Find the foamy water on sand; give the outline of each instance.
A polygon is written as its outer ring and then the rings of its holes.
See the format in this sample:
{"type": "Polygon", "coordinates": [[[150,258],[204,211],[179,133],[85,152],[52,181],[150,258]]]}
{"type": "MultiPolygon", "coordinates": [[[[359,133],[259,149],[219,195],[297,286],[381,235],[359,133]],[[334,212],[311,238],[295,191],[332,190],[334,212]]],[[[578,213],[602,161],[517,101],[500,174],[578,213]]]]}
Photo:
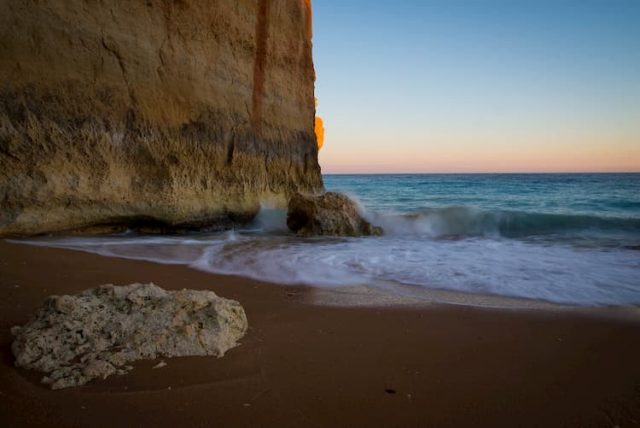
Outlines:
{"type": "Polygon", "coordinates": [[[346,290],[365,286],[376,291],[376,295],[401,296],[419,300],[423,289],[427,298],[438,300],[439,292],[535,300],[572,305],[632,305],[640,303],[640,175],[601,175],[449,176],[329,176],[326,180],[327,189],[344,191],[356,196],[370,219],[385,228],[386,236],[361,238],[298,238],[287,232],[284,211],[265,209],[253,224],[244,229],[223,233],[182,236],[138,236],[132,235],[84,238],[47,238],[29,241],[34,244],[81,250],[103,255],[186,265],[209,272],[238,275],[284,284],[304,284],[335,291],[337,298],[346,290]]]}

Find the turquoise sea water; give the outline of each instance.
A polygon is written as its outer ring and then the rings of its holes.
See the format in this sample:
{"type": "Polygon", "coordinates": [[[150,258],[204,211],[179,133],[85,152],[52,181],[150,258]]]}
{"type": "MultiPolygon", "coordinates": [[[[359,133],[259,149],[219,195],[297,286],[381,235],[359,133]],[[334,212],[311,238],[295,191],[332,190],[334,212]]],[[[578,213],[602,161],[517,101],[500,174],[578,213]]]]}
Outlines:
{"type": "Polygon", "coordinates": [[[437,175],[331,175],[325,177],[326,189],[349,193],[359,200],[375,220],[385,223],[394,231],[407,227],[409,233],[415,232],[433,236],[486,237],[553,241],[583,245],[619,247],[640,245],[640,174],[441,174],[437,175]],[[392,224],[397,219],[401,224],[392,224]]]}
{"type": "Polygon", "coordinates": [[[465,175],[325,175],[326,190],[345,192],[358,200],[366,217],[385,228],[386,236],[359,238],[297,238],[286,230],[284,211],[265,208],[252,224],[240,230],[217,233],[154,237],[133,235],[92,238],[49,238],[31,242],[35,244],[77,249],[107,255],[186,265],[206,271],[239,275],[286,284],[305,284],[332,289],[355,285],[378,287],[388,293],[402,290],[446,290],[467,293],[533,299],[573,305],[617,305],[640,304],[640,174],[527,174],[465,175]]]}

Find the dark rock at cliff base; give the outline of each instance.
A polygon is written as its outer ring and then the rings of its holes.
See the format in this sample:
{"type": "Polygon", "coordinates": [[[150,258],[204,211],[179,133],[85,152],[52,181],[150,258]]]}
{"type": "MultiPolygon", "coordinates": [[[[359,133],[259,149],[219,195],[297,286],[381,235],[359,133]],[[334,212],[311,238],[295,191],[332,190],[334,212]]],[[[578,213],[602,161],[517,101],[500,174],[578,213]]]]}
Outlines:
{"type": "Polygon", "coordinates": [[[323,194],[314,196],[297,194],[290,198],[288,207],[287,224],[291,230],[301,236],[329,235],[338,236],[366,236],[373,235],[378,236],[383,234],[383,230],[379,227],[372,226],[360,213],[356,203],[343,194],[328,192],[323,194]]]}

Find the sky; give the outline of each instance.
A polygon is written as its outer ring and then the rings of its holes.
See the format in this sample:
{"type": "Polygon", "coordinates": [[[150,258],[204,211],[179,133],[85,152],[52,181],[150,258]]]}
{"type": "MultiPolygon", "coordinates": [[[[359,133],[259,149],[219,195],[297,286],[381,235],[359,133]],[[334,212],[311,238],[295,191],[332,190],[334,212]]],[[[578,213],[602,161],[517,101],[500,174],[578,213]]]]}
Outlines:
{"type": "Polygon", "coordinates": [[[640,171],[640,0],[526,0],[374,0],[314,0],[314,53],[318,114],[325,122],[325,144],[319,155],[323,173],[462,172],[581,172],[640,171]]]}

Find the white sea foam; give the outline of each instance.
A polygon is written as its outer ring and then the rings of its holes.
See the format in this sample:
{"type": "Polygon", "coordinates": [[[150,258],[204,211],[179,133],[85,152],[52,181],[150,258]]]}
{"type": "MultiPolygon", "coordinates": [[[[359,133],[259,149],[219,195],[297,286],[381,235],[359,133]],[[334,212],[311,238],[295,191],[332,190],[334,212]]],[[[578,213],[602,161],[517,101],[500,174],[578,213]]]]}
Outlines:
{"type": "Polygon", "coordinates": [[[406,290],[445,290],[476,294],[519,297],[576,305],[640,304],[640,174],[537,174],[457,175],[381,175],[325,176],[326,188],[347,193],[356,200],[360,197],[363,214],[375,224],[384,226],[385,237],[334,239],[328,238],[297,238],[287,232],[285,212],[274,209],[283,201],[267,204],[252,224],[242,230],[206,235],[144,237],[133,235],[97,238],[53,238],[34,240],[29,243],[88,251],[104,255],[184,265],[210,272],[234,274],[285,284],[306,284],[324,288],[336,296],[349,294],[349,290],[374,287],[386,293],[415,294],[406,290]]]}
{"type": "Polygon", "coordinates": [[[281,234],[260,234],[241,232],[185,237],[60,238],[28,241],[33,244],[81,250],[108,256],[147,260],[162,263],[181,264],[209,272],[239,275],[284,284],[304,284],[321,287],[336,287],[365,284],[392,283],[463,292],[543,300],[558,303],[578,305],[613,305],[640,304],[640,258],[637,251],[625,249],[598,249],[497,238],[434,239],[418,234],[408,237],[405,232],[378,238],[323,238],[303,239],[281,234]]]}

